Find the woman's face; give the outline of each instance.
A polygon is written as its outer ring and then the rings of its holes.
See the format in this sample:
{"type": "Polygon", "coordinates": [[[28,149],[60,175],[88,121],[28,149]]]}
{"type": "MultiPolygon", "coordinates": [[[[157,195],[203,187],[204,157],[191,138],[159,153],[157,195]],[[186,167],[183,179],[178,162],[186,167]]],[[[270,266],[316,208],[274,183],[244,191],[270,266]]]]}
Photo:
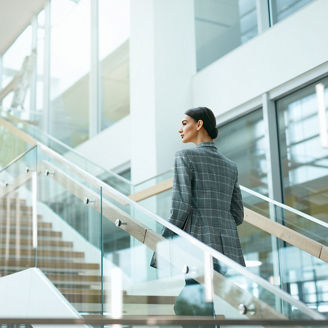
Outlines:
{"type": "Polygon", "coordinates": [[[199,131],[198,126],[194,119],[191,117],[187,115],[185,115],[182,120],[182,125],[178,132],[179,132],[183,143],[193,142],[196,138],[198,134],[199,131]]]}

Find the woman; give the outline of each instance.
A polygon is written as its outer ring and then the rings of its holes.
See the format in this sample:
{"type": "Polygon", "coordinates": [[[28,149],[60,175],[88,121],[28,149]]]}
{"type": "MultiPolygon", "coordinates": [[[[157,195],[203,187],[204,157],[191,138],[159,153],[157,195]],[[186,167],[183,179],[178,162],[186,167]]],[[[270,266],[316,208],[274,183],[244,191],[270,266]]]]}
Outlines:
{"type": "MultiPolygon", "coordinates": [[[[182,121],[182,126],[179,131],[183,143],[193,142],[197,147],[190,149],[185,149],[177,152],[175,157],[174,176],[170,222],[189,233],[196,238],[244,266],[245,264],[237,230],[237,226],[243,222],[244,213],[241,194],[238,182],[238,173],[236,164],[218,152],[213,140],[217,137],[216,119],[212,111],[205,107],[199,107],[187,111],[182,121]]],[[[205,304],[206,310],[193,305],[188,307],[187,295],[191,293],[186,291],[186,287],[199,285],[195,280],[187,279],[185,288],[181,292],[175,305],[175,313],[181,315],[214,315],[213,305],[205,304]]],[[[172,232],[166,228],[162,236],[168,237],[172,236],[172,232]]],[[[219,263],[214,263],[214,268],[220,272],[219,263]]]]}

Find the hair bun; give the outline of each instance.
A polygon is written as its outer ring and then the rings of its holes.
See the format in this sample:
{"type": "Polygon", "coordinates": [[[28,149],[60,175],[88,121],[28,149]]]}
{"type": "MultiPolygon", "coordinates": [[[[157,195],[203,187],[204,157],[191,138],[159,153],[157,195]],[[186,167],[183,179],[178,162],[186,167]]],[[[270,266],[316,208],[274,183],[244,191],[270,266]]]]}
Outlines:
{"type": "Polygon", "coordinates": [[[218,129],[219,128],[215,127],[211,129],[210,133],[210,137],[213,139],[215,139],[217,137],[218,133],[218,129]]]}

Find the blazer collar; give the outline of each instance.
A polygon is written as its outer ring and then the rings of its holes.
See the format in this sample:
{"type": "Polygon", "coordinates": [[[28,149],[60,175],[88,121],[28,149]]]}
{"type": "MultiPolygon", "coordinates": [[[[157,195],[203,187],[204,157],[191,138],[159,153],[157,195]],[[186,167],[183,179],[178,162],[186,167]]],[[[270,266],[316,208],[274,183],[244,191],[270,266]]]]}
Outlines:
{"type": "Polygon", "coordinates": [[[197,147],[212,147],[216,148],[216,144],[215,146],[214,142],[202,142],[204,143],[200,143],[197,147]]]}

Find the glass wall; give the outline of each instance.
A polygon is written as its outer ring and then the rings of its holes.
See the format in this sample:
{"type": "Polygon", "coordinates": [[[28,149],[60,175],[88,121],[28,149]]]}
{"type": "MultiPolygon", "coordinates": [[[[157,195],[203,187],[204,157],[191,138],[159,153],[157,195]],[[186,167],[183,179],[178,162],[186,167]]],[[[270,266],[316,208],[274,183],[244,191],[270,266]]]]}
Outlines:
{"type": "Polygon", "coordinates": [[[39,122],[40,127],[42,127],[43,120],[42,117],[44,102],[44,71],[45,65],[44,61],[45,59],[44,55],[45,43],[45,11],[43,10],[38,14],[37,21],[37,35],[36,52],[37,56],[36,63],[36,73],[37,77],[36,82],[36,101],[35,106],[37,107],[33,111],[33,120],[39,122]]]}
{"type": "Polygon", "coordinates": [[[129,33],[130,29],[129,4],[128,0],[115,1],[103,0],[99,0],[99,45],[100,67],[100,86],[101,130],[110,126],[125,116],[129,115],[130,109],[129,84],[129,33]]]}
{"type": "Polygon", "coordinates": [[[231,0],[227,1],[223,0],[194,0],[195,8],[195,21],[197,70],[200,70],[239,46],[256,36],[258,32],[256,9],[256,0],[231,0]]]}
{"type": "Polygon", "coordinates": [[[286,18],[309,3],[313,1],[314,0],[270,0],[271,8],[271,15],[272,23],[274,24],[286,18]]]}
{"type": "Polygon", "coordinates": [[[328,77],[316,83],[310,85],[287,96],[277,101],[277,109],[279,128],[279,136],[281,163],[281,167],[283,178],[284,199],[286,204],[323,220],[328,221],[328,134],[327,127],[328,83],[328,77]]]}
{"type": "Polygon", "coordinates": [[[86,140],[89,134],[89,83],[90,61],[90,32],[91,28],[90,19],[90,0],[81,0],[77,2],[66,0],[57,0],[51,2],[51,58],[50,107],[50,134],[70,146],[76,146],[86,140]]]}
{"type": "Polygon", "coordinates": [[[219,151],[232,160],[237,163],[239,172],[239,183],[244,186],[266,195],[268,194],[267,169],[265,140],[264,125],[262,110],[259,109],[221,126],[219,126],[219,134],[216,141],[219,151]]]}
{"type": "Polygon", "coordinates": [[[21,83],[16,83],[13,92],[10,93],[3,99],[2,104],[4,110],[9,110],[13,111],[17,110],[22,111],[31,109],[29,100],[30,92],[30,87],[29,85],[31,77],[31,72],[33,68],[31,59],[32,45],[32,27],[29,25],[4,54],[2,58],[3,64],[2,86],[5,87],[13,80],[13,78],[19,74],[22,76],[21,83]]]}

